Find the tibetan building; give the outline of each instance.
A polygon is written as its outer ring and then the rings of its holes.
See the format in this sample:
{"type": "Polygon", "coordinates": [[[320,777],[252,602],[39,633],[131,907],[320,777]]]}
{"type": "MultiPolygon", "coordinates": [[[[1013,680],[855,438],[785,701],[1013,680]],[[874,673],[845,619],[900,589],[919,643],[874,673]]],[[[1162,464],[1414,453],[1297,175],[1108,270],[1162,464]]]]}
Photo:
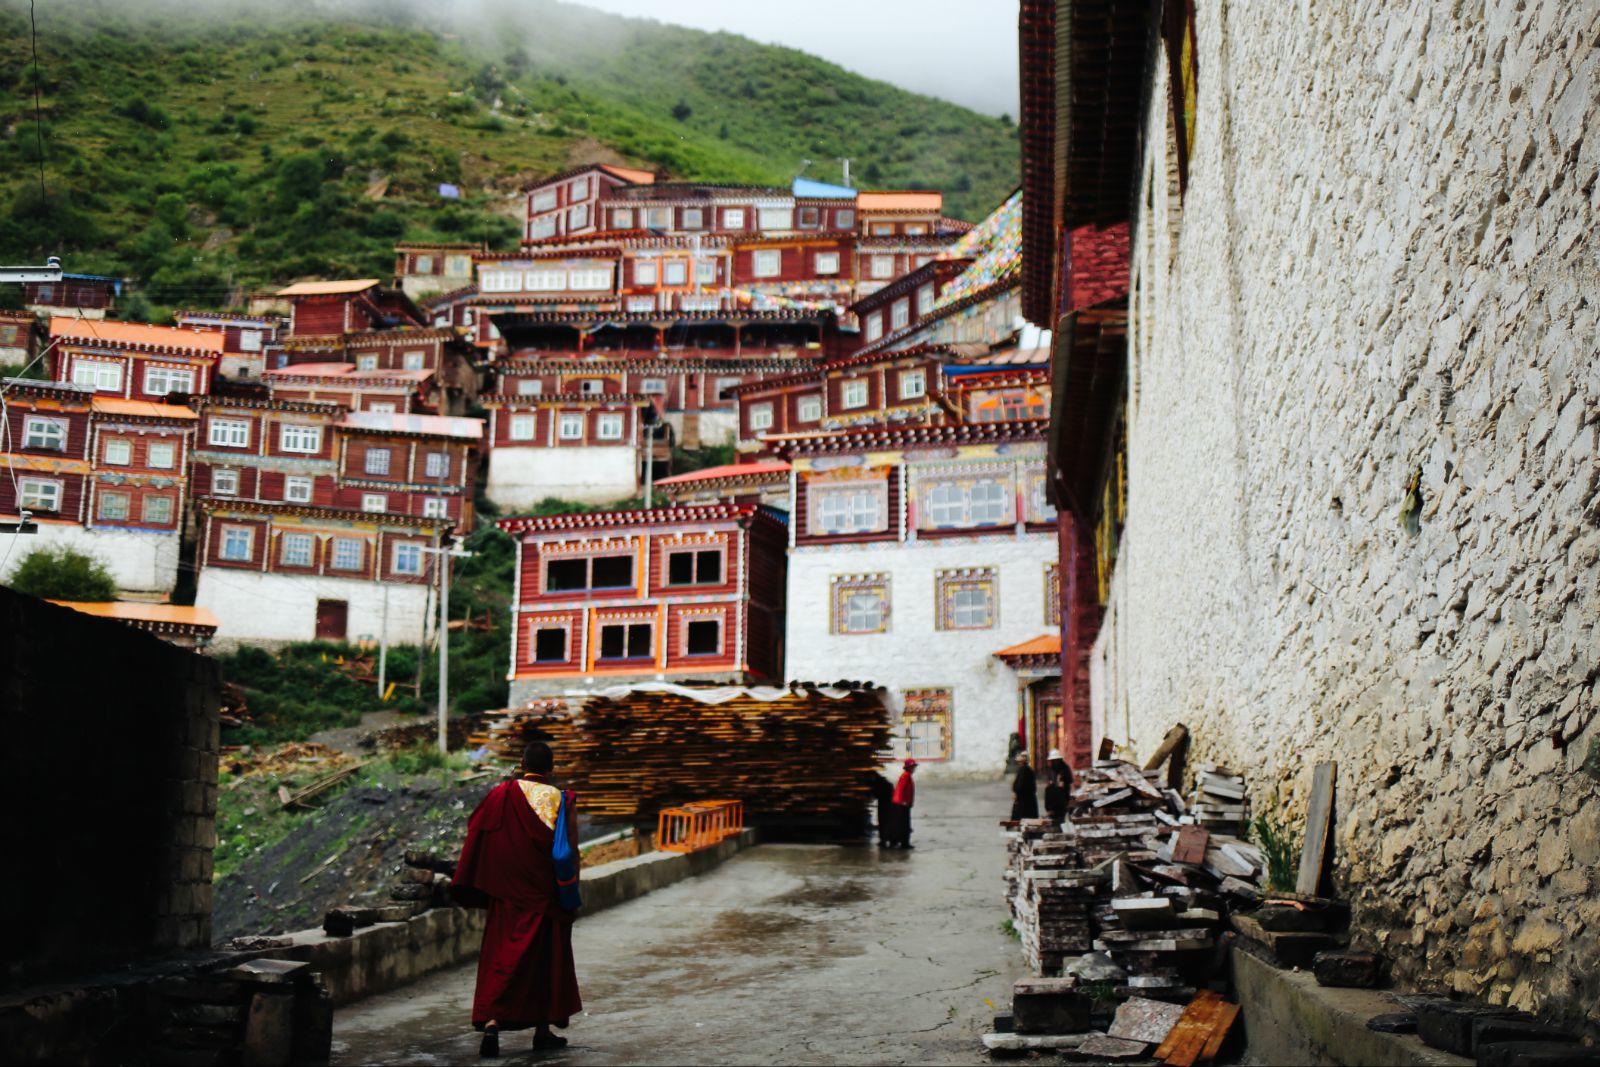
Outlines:
{"type": "Polygon", "coordinates": [[[184,510],[188,502],[188,469],[196,416],[188,407],[98,395],[88,386],[7,378],[3,453],[0,457],[10,476],[0,480],[0,519],[16,522],[25,511],[37,527],[37,533],[5,536],[7,567],[14,568],[34,546],[62,545],[102,560],[119,589],[131,594],[159,595],[171,592],[177,577],[184,510]]]}
{"type": "Polygon", "coordinates": [[[932,766],[930,772],[990,773],[1004,765],[1010,737],[1038,707],[1047,712],[1055,693],[1037,677],[1020,678],[999,653],[1056,631],[1059,625],[1057,517],[1045,494],[1045,422],[1031,421],[886,427],[789,439],[776,449],[792,466],[786,675],[802,679],[867,678],[889,690],[902,752],[932,766]]]}
{"type": "Polygon", "coordinates": [[[781,514],[753,504],[715,505],[504,519],[498,524],[517,541],[516,589],[510,674],[512,702],[596,685],[665,680],[717,681],[738,684],[779,681],[782,677],[785,607],[785,523],[781,514]]]}
{"type": "Polygon", "coordinates": [[[258,380],[267,367],[274,365],[273,357],[287,324],[281,316],[269,314],[251,315],[231,313],[182,310],[174,313],[174,320],[178,326],[195,330],[215,332],[222,336],[222,353],[218,366],[218,376],[231,380],[258,380]]]}
{"type": "Polygon", "coordinates": [[[172,394],[186,395],[209,392],[225,349],[224,335],[212,330],[157,326],[101,319],[83,320],[58,316],[50,320],[50,336],[55,345],[51,355],[55,380],[91,388],[97,396],[163,402],[172,394]]]}

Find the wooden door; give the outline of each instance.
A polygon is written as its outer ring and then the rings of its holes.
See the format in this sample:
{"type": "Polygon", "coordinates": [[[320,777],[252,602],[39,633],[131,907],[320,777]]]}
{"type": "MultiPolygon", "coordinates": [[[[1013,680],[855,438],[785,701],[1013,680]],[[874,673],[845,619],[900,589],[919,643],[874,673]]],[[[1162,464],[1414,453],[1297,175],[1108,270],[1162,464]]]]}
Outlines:
{"type": "Polygon", "coordinates": [[[320,640],[342,641],[346,639],[348,615],[348,601],[327,599],[317,601],[316,618],[316,638],[320,640]]]}

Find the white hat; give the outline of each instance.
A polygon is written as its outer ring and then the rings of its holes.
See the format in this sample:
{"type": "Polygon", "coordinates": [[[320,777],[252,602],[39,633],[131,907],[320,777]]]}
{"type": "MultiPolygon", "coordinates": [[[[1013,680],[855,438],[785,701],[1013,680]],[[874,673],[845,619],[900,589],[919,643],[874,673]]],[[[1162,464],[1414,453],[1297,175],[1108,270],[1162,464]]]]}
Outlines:
{"type": "Polygon", "coordinates": [[[1057,760],[1065,761],[1065,758],[1061,751],[1057,748],[1052,748],[1049,752],[1047,759],[1052,761],[1057,760]]]}

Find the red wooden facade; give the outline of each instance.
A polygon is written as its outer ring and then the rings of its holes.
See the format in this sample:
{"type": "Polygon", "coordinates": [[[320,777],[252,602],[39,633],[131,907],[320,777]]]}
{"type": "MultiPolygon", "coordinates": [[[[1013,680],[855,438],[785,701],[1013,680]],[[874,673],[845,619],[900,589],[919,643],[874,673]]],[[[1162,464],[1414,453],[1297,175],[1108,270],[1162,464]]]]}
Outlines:
{"type": "Polygon", "coordinates": [[[26,306],[53,309],[75,309],[103,314],[113,306],[123,287],[123,280],[114,277],[67,273],[58,282],[32,282],[23,284],[23,301],[26,306]]]}
{"type": "Polygon", "coordinates": [[[754,505],[716,505],[635,511],[587,513],[503,520],[498,524],[518,541],[516,618],[510,677],[522,681],[560,683],[581,677],[618,676],[770,681],[781,677],[786,566],[784,521],[779,513],[754,505]]]}
{"type": "Polygon", "coordinates": [[[365,330],[427,325],[421,311],[400,291],[382,286],[376,278],[297,283],[279,291],[277,297],[289,302],[291,310],[288,334],[295,337],[323,337],[353,333],[365,330]]]}
{"type": "Polygon", "coordinates": [[[56,345],[51,356],[54,379],[92,388],[97,396],[164,402],[172,394],[187,395],[210,391],[223,350],[223,336],[213,331],[147,325],[109,320],[77,320],[58,315],[50,321],[50,335],[56,345]]]}

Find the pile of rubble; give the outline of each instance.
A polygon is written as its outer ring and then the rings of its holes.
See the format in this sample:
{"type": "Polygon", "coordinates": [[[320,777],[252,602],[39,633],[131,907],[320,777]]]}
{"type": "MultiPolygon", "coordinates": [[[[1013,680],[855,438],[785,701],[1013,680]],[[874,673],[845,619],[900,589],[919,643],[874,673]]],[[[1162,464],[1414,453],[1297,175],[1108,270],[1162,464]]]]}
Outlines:
{"type": "Polygon", "coordinates": [[[328,936],[349,937],[355,929],[381,922],[404,922],[434,906],[451,907],[450,885],[455,866],[455,860],[437,854],[418,851],[406,851],[404,865],[390,887],[390,901],[387,905],[365,907],[350,905],[335,907],[324,916],[323,929],[328,936]]]}

